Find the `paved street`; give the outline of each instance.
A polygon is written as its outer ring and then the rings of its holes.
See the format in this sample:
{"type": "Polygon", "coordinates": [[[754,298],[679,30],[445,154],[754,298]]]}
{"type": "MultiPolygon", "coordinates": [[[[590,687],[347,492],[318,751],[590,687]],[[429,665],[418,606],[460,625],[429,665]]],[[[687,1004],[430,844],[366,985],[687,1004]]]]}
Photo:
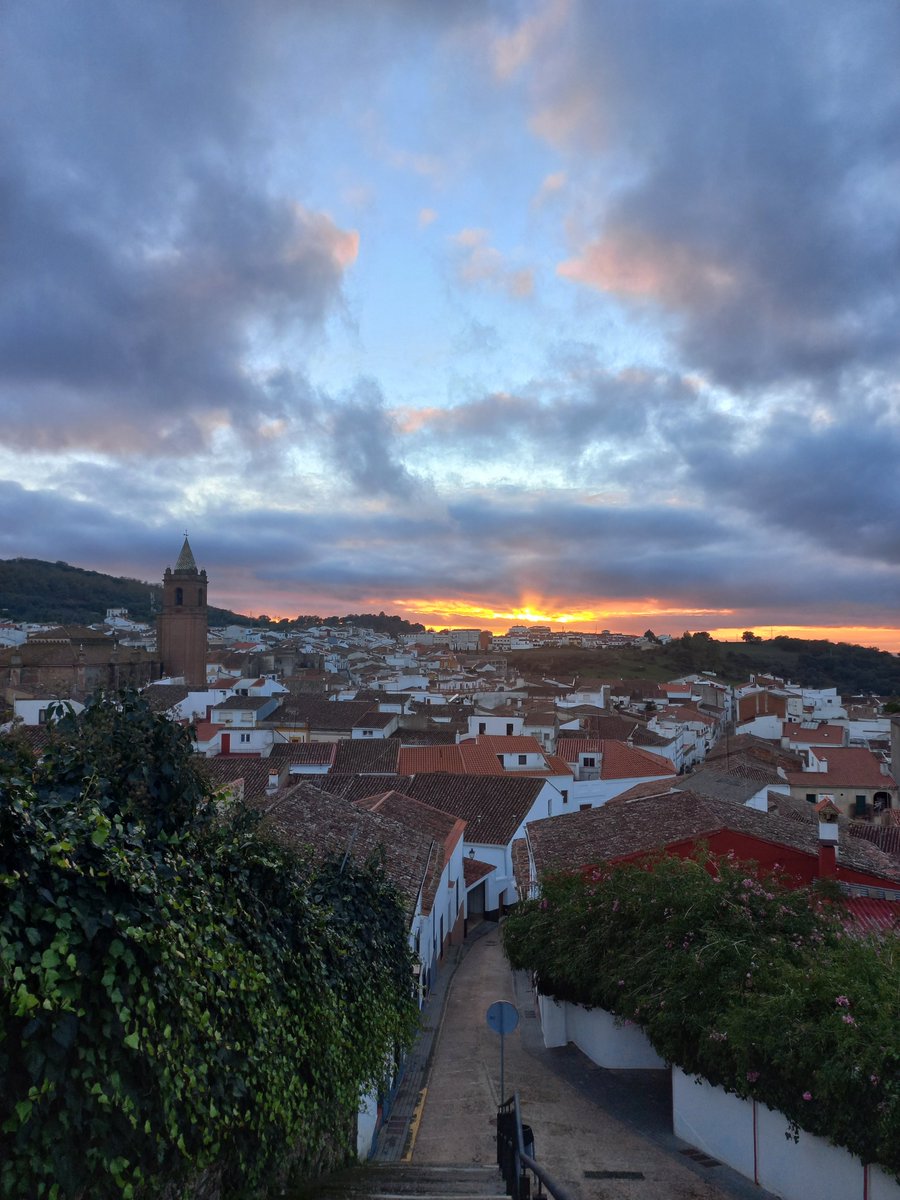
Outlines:
{"type": "Polygon", "coordinates": [[[442,1014],[432,1013],[429,1024],[434,1042],[428,1074],[423,1076],[424,1094],[414,1117],[405,1150],[415,1164],[439,1163],[488,1164],[495,1162],[495,1116],[499,1097],[499,1037],[486,1026],[485,1011],[493,1001],[508,1000],[518,1006],[520,1026],[505,1042],[505,1091],[518,1090],[524,1119],[534,1130],[537,1159],[580,1200],[750,1200],[765,1200],[769,1195],[722,1165],[701,1165],[685,1155],[686,1146],[671,1134],[667,1078],[660,1072],[612,1072],[594,1066],[576,1048],[544,1049],[528,980],[522,973],[512,974],[502,953],[497,927],[489,926],[481,936],[467,945],[449,982],[442,1014]]]}

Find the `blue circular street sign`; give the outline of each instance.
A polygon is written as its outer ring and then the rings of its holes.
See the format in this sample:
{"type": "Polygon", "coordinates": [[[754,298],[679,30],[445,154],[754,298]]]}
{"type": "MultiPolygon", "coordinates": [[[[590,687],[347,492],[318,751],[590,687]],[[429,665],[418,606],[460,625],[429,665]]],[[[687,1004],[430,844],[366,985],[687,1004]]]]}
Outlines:
{"type": "Polygon", "coordinates": [[[487,1011],[486,1018],[488,1026],[495,1032],[501,1035],[513,1032],[517,1027],[519,1020],[519,1015],[515,1006],[509,1002],[499,1001],[490,1005],[487,1011]]]}

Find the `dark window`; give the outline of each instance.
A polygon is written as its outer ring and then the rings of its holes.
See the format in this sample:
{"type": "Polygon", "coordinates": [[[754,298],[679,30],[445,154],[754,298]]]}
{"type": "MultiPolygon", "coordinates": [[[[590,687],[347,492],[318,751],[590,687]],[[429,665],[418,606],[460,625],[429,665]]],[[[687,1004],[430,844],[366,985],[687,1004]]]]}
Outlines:
{"type": "Polygon", "coordinates": [[[568,791],[565,789],[561,789],[561,794],[563,803],[567,803],[568,799],[568,791]]]}
{"type": "Polygon", "coordinates": [[[177,607],[183,605],[183,590],[180,586],[175,589],[175,603],[177,607]]]}
{"type": "Polygon", "coordinates": [[[518,757],[518,765],[526,765],[527,761],[527,756],[524,754],[520,754],[518,757]]]}
{"type": "Polygon", "coordinates": [[[816,794],[811,793],[807,793],[805,798],[807,802],[815,804],[816,800],[816,794]]]}
{"type": "Polygon", "coordinates": [[[486,734],[486,722],[479,722],[478,727],[478,731],[479,735],[486,734]]]}
{"type": "Polygon", "coordinates": [[[866,795],[855,795],[855,815],[865,815],[866,811],[866,795]]]}
{"type": "Polygon", "coordinates": [[[589,756],[584,757],[584,766],[587,768],[592,768],[596,766],[596,762],[595,757],[589,756]]]}
{"type": "Polygon", "coordinates": [[[198,590],[198,596],[197,603],[202,606],[204,602],[203,592],[202,588],[198,590]]]}
{"type": "Polygon", "coordinates": [[[514,727],[513,723],[507,723],[506,728],[506,732],[507,736],[512,736],[513,734],[514,727]]]}

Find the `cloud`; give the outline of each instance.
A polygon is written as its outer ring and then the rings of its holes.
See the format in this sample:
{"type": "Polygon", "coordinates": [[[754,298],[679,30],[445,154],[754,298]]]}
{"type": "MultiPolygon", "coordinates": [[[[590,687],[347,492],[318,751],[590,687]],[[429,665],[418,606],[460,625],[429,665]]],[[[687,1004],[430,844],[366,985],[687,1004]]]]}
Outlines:
{"type": "Polygon", "coordinates": [[[529,268],[514,268],[509,266],[503,255],[497,248],[490,245],[488,230],[469,228],[461,231],[450,240],[455,247],[454,262],[456,280],[465,287],[484,286],[492,290],[499,291],[514,299],[525,299],[533,295],[534,285],[533,271],[529,268]]]}
{"type": "Polygon", "coordinates": [[[770,0],[759,3],[673,5],[657,0],[634,10],[603,2],[578,4],[534,60],[530,94],[533,123],[573,164],[591,161],[590,180],[610,184],[583,191],[569,259],[560,266],[561,277],[601,289],[630,303],[653,301],[680,318],[675,337],[683,358],[734,389],[837,376],[863,362],[897,362],[895,330],[900,312],[894,269],[900,236],[900,193],[885,151],[900,120],[900,95],[891,51],[900,41],[900,14],[893,4],[873,0],[851,9],[835,0],[804,0],[787,8],[770,0]]]}
{"type": "Polygon", "coordinates": [[[419,228],[425,228],[432,224],[438,217],[437,211],[429,207],[425,207],[419,210],[418,221],[419,228]]]}

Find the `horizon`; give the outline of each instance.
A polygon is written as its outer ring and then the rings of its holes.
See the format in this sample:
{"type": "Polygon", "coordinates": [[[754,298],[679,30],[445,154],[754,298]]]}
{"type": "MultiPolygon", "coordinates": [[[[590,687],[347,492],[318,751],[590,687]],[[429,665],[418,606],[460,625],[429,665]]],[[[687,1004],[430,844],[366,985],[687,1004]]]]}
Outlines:
{"type": "Polygon", "coordinates": [[[176,556],[184,526],[223,606],[260,613],[389,611],[427,625],[579,624],[635,633],[788,629],[900,651],[900,378],[899,193],[885,152],[900,125],[900,9],[890,0],[850,8],[837,0],[615,3],[611,0],[497,0],[496,4],[238,5],[192,0],[147,7],[139,23],[108,0],[87,7],[35,0],[0,13],[0,130],[6,181],[4,270],[0,274],[0,554],[91,564],[91,569],[155,580],[176,556]]]}

